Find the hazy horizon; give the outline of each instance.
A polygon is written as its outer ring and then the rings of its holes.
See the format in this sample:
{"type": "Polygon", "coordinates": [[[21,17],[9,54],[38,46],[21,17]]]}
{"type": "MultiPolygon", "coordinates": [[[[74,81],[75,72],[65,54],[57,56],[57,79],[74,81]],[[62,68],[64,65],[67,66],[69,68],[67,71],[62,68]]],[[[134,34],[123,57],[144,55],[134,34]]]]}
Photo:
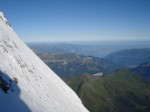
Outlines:
{"type": "Polygon", "coordinates": [[[56,43],[61,44],[79,44],[77,43],[85,44],[98,43],[96,44],[103,43],[108,43],[106,44],[111,43],[121,43],[119,42],[124,43],[149,43],[150,41],[150,40],[146,41],[148,40],[121,40],[123,41],[118,40],[114,40],[110,41],[112,40],[104,41],[93,41],[95,40],[91,41],[85,41],[87,40],[83,41],[39,41],[41,42],[34,41],[24,42],[28,44],[29,43],[38,43],[36,44],[41,43],[47,43],[58,44],[56,43]]]}
{"type": "Polygon", "coordinates": [[[98,41],[100,42],[96,41],[95,42],[87,41],[89,42],[85,41],[87,42],[45,42],[33,43],[31,42],[26,44],[30,47],[30,48],[35,50],[41,53],[72,53],[84,55],[87,54],[91,56],[103,58],[107,55],[114,52],[123,50],[136,49],[150,49],[150,41],[98,41]]]}

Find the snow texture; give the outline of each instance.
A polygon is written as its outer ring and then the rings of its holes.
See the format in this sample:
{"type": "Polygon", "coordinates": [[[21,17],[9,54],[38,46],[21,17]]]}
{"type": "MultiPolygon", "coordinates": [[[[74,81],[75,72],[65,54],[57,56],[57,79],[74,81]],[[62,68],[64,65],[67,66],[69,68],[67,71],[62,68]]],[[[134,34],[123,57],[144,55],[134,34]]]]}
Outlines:
{"type": "Polygon", "coordinates": [[[11,26],[7,20],[4,16],[2,12],[0,12],[0,110],[4,112],[31,112],[29,111],[36,112],[88,112],[88,110],[84,107],[82,103],[75,93],[46,65],[21,41],[11,27],[11,26]]]}

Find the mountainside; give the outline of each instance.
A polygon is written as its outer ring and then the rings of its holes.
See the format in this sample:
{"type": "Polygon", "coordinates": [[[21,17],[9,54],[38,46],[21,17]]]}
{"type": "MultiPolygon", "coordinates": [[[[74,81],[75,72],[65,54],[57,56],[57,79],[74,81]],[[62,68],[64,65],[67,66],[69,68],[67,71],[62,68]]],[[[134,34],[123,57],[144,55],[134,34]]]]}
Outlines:
{"type": "Polygon", "coordinates": [[[150,112],[150,106],[149,108],[150,102],[150,84],[146,82],[142,79],[132,74],[132,72],[125,70],[117,70],[113,75],[101,77],[86,75],[81,76],[79,77],[67,79],[66,82],[78,95],[81,99],[84,105],[92,112],[150,112]]]}
{"type": "Polygon", "coordinates": [[[112,62],[107,60],[107,59],[102,58],[98,58],[90,56],[76,55],[78,54],[70,53],[57,53],[53,54],[45,53],[40,53],[36,52],[37,55],[53,70],[60,76],[63,78],[74,76],[78,76],[82,74],[90,74],[92,75],[97,73],[101,73],[103,75],[109,74],[113,72],[117,69],[121,67],[120,66],[112,62]]]}
{"type": "Polygon", "coordinates": [[[0,100],[1,98],[0,105],[0,110],[3,112],[31,112],[29,111],[36,112],[86,112],[88,111],[82,104],[80,100],[74,92],[47,66],[21,41],[11,27],[7,20],[4,16],[2,12],[0,12],[0,100]]]}
{"type": "Polygon", "coordinates": [[[147,80],[150,80],[150,62],[146,62],[146,63],[141,64],[135,68],[134,67],[131,71],[135,74],[144,78],[147,80]]]}
{"type": "Polygon", "coordinates": [[[133,68],[137,66],[142,63],[149,62],[150,60],[150,48],[140,48],[142,49],[138,48],[140,49],[133,49],[123,50],[116,52],[110,54],[105,57],[105,58],[110,60],[123,66],[125,66],[133,68]]]}

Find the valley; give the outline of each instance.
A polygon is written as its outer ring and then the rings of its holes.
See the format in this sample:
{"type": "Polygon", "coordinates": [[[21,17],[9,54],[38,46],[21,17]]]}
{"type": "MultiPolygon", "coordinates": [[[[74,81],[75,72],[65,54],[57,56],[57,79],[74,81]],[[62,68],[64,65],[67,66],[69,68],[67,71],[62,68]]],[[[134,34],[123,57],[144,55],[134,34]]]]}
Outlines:
{"type": "Polygon", "coordinates": [[[41,53],[34,51],[40,58],[66,82],[76,93],[82,101],[82,102],[87,109],[92,112],[150,112],[149,104],[150,106],[150,84],[149,80],[150,74],[150,60],[149,53],[150,49],[146,48],[142,49],[135,49],[123,50],[116,52],[110,54],[104,58],[100,58],[91,56],[83,55],[78,55],[74,53],[41,53]],[[134,68],[130,67],[134,64],[134,68]]]}

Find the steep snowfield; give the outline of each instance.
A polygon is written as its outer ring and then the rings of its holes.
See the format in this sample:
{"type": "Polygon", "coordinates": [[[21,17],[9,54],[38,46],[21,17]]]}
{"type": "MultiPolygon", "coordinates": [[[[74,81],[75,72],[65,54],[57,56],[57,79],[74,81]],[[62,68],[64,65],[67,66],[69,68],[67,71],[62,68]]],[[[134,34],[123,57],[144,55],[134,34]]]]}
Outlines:
{"type": "Polygon", "coordinates": [[[11,26],[7,21],[2,12],[0,12],[0,111],[7,112],[26,112],[30,111],[37,112],[88,112],[88,111],[82,104],[80,100],[77,96],[59,77],[50,69],[31,51],[18,37],[11,27],[11,26]]]}

